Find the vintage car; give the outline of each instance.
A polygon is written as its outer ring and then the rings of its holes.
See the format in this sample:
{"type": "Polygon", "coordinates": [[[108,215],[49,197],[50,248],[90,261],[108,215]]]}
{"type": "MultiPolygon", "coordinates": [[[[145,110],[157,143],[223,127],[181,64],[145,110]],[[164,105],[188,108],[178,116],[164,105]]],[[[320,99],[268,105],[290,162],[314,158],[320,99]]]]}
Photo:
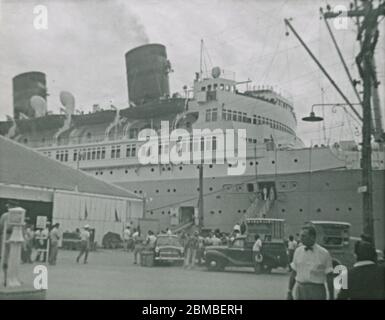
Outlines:
{"type": "Polygon", "coordinates": [[[348,269],[352,267],[355,261],[354,250],[354,238],[350,236],[350,230],[351,226],[348,222],[330,221],[311,221],[307,223],[314,226],[316,230],[317,234],[317,243],[323,247],[328,250],[332,257],[333,267],[340,265],[345,265],[348,269]]]}
{"type": "Polygon", "coordinates": [[[268,241],[263,243],[261,254],[262,254],[262,262],[258,264],[255,260],[252,249],[253,245],[253,242],[248,241],[247,236],[240,236],[226,246],[207,246],[204,254],[207,268],[211,271],[222,271],[227,267],[238,267],[253,267],[256,273],[265,272],[270,273],[272,269],[281,267],[286,268],[288,264],[288,260],[287,256],[285,243],[282,241],[268,241]]]}
{"type": "Polygon", "coordinates": [[[154,259],[156,264],[164,262],[173,263],[183,263],[184,257],[184,248],[181,243],[177,235],[159,235],[155,243],[154,250],[154,259]]]}

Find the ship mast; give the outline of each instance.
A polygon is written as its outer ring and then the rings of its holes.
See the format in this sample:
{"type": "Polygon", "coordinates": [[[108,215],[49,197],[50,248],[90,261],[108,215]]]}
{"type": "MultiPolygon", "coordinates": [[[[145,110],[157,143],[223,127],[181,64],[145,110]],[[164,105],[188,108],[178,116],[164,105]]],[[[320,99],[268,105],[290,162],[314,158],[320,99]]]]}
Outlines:
{"type": "MultiPolygon", "coordinates": [[[[362,0],[363,8],[356,7],[352,10],[346,12],[346,17],[356,17],[358,23],[360,17],[364,17],[362,25],[359,25],[359,30],[357,39],[361,44],[361,50],[356,59],[357,65],[362,82],[363,89],[362,108],[362,118],[344,94],[304,42],[287,19],[283,20],[297,38],[321,70],[355,114],[362,122],[362,186],[361,188],[363,196],[363,232],[371,237],[375,245],[373,210],[372,162],[372,150],[371,146],[372,126],[372,114],[371,105],[372,99],[377,100],[375,94],[372,90],[374,86],[377,89],[378,84],[374,64],[374,53],[379,34],[378,27],[378,18],[385,15],[385,2],[381,2],[375,9],[371,0],[362,0]]],[[[341,15],[341,12],[331,12],[328,6],[329,11],[323,14],[324,20],[335,18],[341,15]]],[[[343,60],[342,56],[339,51],[340,59],[343,60]]],[[[384,135],[381,131],[381,138],[383,139],[384,135]]],[[[380,108],[377,104],[374,108],[380,108]]],[[[378,115],[377,110],[374,113],[378,115]]],[[[355,82],[351,81],[352,85],[355,82]]]]}

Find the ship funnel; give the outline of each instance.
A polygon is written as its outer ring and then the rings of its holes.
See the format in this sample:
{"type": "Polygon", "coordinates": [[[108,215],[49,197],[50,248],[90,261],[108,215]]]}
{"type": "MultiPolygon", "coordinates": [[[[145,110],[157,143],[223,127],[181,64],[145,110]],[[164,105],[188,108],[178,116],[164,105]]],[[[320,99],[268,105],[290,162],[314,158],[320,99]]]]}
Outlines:
{"type": "Polygon", "coordinates": [[[31,104],[31,98],[34,96],[39,96],[46,101],[47,94],[46,83],[46,75],[41,72],[37,72],[36,71],[23,73],[18,75],[13,78],[13,96],[14,118],[19,119],[21,113],[29,118],[33,118],[35,115],[35,110],[31,104]]]}
{"type": "Polygon", "coordinates": [[[170,62],[167,60],[166,47],[160,44],[148,44],[132,49],[125,54],[126,69],[127,75],[128,95],[130,104],[132,103],[137,106],[149,101],[156,100],[162,97],[167,97],[170,95],[168,74],[171,70],[170,62]]]}

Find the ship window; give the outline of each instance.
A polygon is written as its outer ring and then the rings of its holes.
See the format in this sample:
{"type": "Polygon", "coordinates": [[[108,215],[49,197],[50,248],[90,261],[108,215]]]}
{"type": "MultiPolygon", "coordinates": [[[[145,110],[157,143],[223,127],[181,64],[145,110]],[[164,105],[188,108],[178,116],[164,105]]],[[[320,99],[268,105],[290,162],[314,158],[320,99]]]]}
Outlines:
{"type": "Polygon", "coordinates": [[[105,147],[103,147],[101,153],[101,159],[105,159],[105,147]]]}
{"type": "Polygon", "coordinates": [[[110,171],[111,176],[113,173],[113,171],[110,171]]]}
{"type": "Polygon", "coordinates": [[[248,184],[247,185],[247,191],[250,192],[254,192],[254,184],[250,183],[248,184]]]}
{"type": "Polygon", "coordinates": [[[257,122],[256,115],[253,115],[253,119],[252,122],[253,124],[257,124],[257,122]]]}
{"type": "Polygon", "coordinates": [[[133,145],[131,151],[131,156],[134,157],[136,156],[136,147],[137,146],[133,145]]]}
{"type": "Polygon", "coordinates": [[[129,173],[128,172],[127,168],[125,171],[125,174],[129,173]]]}
{"type": "Polygon", "coordinates": [[[91,134],[89,131],[86,136],[89,141],[91,138],[91,134]]]}
{"type": "Polygon", "coordinates": [[[96,151],[94,148],[92,151],[92,160],[95,160],[96,158],[96,151]]]}
{"type": "Polygon", "coordinates": [[[211,109],[207,109],[206,112],[206,122],[212,121],[211,120],[211,109]]]}
{"type": "Polygon", "coordinates": [[[207,91],[211,91],[211,85],[208,85],[207,87],[207,91]]]}
{"type": "Polygon", "coordinates": [[[286,210],[285,209],[281,209],[281,211],[283,214],[286,210]]]}
{"type": "Polygon", "coordinates": [[[220,84],[220,90],[222,90],[223,92],[224,88],[224,84],[220,84]]]}
{"type": "Polygon", "coordinates": [[[112,146],[111,151],[111,158],[114,159],[115,157],[115,148],[116,147],[112,146]]]}
{"type": "Polygon", "coordinates": [[[294,159],[294,162],[297,163],[298,161],[298,159],[294,159]]]}
{"type": "Polygon", "coordinates": [[[91,156],[91,150],[89,149],[87,149],[87,160],[90,160],[91,156]]]}
{"type": "Polygon", "coordinates": [[[242,121],[242,112],[239,111],[238,114],[237,120],[240,122],[242,121]]]}
{"type": "Polygon", "coordinates": [[[300,207],[299,212],[303,212],[303,209],[301,208],[300,207]]]}
{"type": "Polygon", "coordinates": [[[78,153],[77,155],[77,150],[74,150],[73,157],[73,161],[77,161],[77,157],[78,153]]]}
{"type": "Polygon", "coordinates": [[[116,146],[116,158],[120,158],[120,146],[116,146]]]}
{"type": "Polygon", "coordinates": [[[215,108],[212,110],[211,121],[217,121],[217,108],[215,108]]]}
{"type": "Polygon", "coordinates": [[[207,101],[212,101],[216,100],[216,91],[211,91],[207,92],[207,101]]]}
{"type": "Polygon", "coordinates": [[[214,84],[213,86],[213,90],[217,90],[218,84],[214,84]]]}
{"type": "Polygon", "coordinates": [[[151,172],[154,172],[154,168],[151,168],[151,172]]]}
{"type": "Polygon", "coordinates": [[[201,87],[201,91],[206,91],[206,87],[201,87]]]}
{"type": "Polygon", "coordinates": [[[242,118],[243,122],[248,122],[247,119],[247,114],[245,113],[243,113],[243,120],[242,118]]]}
{"type": "Polygon", "coordinates": [[[100,148],[97,148],[96,158],[99,160],[101,155],[101,152],[100,148]]]}
{"type": "Polygon", "coordinates": [[[68,162],[68,150],[65,151],[64,160],[66,162],[68,162]]]}

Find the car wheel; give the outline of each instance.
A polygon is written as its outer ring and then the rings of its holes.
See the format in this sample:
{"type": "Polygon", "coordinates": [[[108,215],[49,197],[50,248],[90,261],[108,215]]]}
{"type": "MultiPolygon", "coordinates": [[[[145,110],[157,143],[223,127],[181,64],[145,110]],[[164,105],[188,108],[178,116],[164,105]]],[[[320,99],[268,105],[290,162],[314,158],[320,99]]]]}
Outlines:
{"type": "Polygon", "coordinates": [[[272,267],[267,265],[265,265],[264,268],[264,272],[268,274],[270,274],[272,271],[272,267]]]}
{"type": "Polygon", "coordinates": [[[222,271],[225,269],[225,265],[223,261],[224,260],[222,260],[218,258],[209,258],[206,263],[209,271],[222,271]]]}

